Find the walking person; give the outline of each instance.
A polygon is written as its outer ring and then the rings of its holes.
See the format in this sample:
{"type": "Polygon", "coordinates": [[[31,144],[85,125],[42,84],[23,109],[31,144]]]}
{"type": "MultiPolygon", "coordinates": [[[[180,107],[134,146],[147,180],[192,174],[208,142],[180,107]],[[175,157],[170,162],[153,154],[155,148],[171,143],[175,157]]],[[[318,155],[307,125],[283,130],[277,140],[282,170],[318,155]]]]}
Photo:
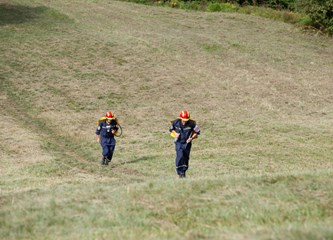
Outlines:
{"type": "Polygon", "coordinates": [[[103,165],[107,165],[111,162],[115,148],[116,144],[115,135],[118,130],[118,122],[114,115],[111,111],[110,111],[106,113],[105,117],[102,117],[99,122],[96,130],[96,134],[97,136],[96,141],[101,144],[102,150],[102,155],[101,164],[103,165]]]}
{"type": "Polygon", "coordinates": [[[175,139],[176,161],[175,159],[176,171],[180,178],[186,178],[186,172],[188,169],[189,165],[190,153],[192,145],[192,140],[198,137],[200,133],[200,129],[199,128],[194,120],[190,119],[190,115],[188,111],[181,111],[179,117],[179,118],[173,121],[169,129],[170,133],[175,139]]]}

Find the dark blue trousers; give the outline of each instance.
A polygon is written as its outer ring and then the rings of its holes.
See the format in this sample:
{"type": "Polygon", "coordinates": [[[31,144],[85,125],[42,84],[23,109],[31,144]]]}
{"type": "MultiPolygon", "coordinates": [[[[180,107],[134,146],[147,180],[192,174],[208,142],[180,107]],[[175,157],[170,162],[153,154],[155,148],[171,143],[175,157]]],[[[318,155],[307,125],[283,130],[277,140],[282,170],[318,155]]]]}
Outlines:
{"type": "Polygon", "coordinates": [[[102,147],[102,152],[103,158],[101,162],[102,165],[108,165],[109,162],[111,162],[115,148],[115,145],[103,144],[102,147]]]}
{"type": "Polygon", "coordinates": [[[175,161],[177,174],[185,176],[185,172],[187,171],[189,164],[190,152],[192,144],[190,141],[190,143],[186,143],[184,144],[176,142],[175,144],[176,152],[176,159],[175,161]]]}

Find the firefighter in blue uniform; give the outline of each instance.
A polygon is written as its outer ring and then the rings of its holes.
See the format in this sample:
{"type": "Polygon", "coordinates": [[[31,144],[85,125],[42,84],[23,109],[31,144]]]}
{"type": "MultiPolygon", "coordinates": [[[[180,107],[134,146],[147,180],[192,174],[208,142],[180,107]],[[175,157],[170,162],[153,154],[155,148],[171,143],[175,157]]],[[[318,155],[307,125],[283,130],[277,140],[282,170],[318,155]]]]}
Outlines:
{"type": "Polygon", "coordinates": [[[115,149],[116,141],[114,137],[114,135],[117,131],[118,129],[117,125],[117,121],[113,113],[111,112],[107,112],[105,116],[104,120],[100,121],[98,126],[96,130],[96,134],[97,136],[96,141],[101,144],[103,158],[102,156],[101,163],[103,165],[107,165],[111,162],[113,154],[115,149]]]}
{"type": "Polygon", "coordinates": [[[190,119],[190,115],[188,111],[182,111],[179,116],[179,118],[173,121],[169,129],[171,134],[169,134],[175,138],[176,159],[175,161],[177,173],[181,179],[186,177],[186,172],[189,166],[190,153],[192,145],[192,140],[198,137],[200,130],[195,121],[190,119]]]}

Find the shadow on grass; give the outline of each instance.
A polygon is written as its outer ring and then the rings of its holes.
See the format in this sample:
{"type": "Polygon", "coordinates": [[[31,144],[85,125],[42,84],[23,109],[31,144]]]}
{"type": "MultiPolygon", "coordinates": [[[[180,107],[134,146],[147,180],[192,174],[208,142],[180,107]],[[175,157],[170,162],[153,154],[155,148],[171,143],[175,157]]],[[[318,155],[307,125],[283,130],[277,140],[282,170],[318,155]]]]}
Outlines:
{"type": "Polygon", "coordinates": [[[47,10],[48,8],[43,6],[33,7],[26,6],[20,5],[15,5],[3,3],[0,3],[0,26],[11,24],[20,24],[26,22],[31,21],[37,18],[47,10]]]}
{"type": "Polygon", "coordinates": [[[142,157],[126,161],[122,162],[116,165],[120,166],[121,165],[134,163],[139,162],[146,161],[150,160],[154,158],[154,156],[142,156],[142,157]]]}

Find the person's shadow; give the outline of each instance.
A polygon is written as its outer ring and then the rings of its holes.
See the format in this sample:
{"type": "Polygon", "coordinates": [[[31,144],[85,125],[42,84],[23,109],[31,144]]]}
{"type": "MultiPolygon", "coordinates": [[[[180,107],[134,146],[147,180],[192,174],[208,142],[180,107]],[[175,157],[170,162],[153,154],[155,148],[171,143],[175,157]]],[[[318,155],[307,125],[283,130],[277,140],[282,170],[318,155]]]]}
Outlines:
{"type": "Polygon", "coordinates": [[[20,24],[38,18],[42,13],[48,9],[47,7],[42,6],[32,7],[21,5],[13,5],[9,3],[0,3],[0,26],[2,26],[10,24],[20,24]]]}
{"type": "Polygon", "coordinates": [[[119,165],[121,165],[133,163],[144,161],[148,161],[152,159],[154,159],[154,157],[152,156],[142,156],[142,157],[134,159],[133,159],[126,161],[120,163],[119,165]]]}

